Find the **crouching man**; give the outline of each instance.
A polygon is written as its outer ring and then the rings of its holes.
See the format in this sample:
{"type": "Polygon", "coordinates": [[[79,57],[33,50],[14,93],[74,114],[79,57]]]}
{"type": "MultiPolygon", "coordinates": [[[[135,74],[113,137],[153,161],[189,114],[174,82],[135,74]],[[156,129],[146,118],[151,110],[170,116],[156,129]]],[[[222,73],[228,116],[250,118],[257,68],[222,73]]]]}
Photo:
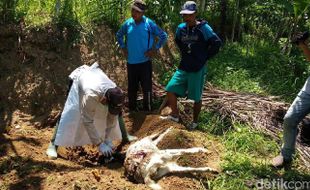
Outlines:
{"type": "Polygon", "coordinates": [[[123,91],[111,80],[108,77],[99,67],[98,63],[94,63],[91,67],[84,65],[74,70],[69,77],[72,81],[72,85],[69,92],[64,108],[50,144],[46,152],[49,158],[56,159],[57,157],[57,146],[64,146],[69,147],[76,146],[80,146],[92,144],[98,146],[99,151],[105,156],[111,156],[113,152],[113,141],[118,141],[122,140],[122,134],[128,142],[128,136],[124,124],[121,131],[119,121],[120,119],[122,122],[121,112],[125,97],[123,91]]]}

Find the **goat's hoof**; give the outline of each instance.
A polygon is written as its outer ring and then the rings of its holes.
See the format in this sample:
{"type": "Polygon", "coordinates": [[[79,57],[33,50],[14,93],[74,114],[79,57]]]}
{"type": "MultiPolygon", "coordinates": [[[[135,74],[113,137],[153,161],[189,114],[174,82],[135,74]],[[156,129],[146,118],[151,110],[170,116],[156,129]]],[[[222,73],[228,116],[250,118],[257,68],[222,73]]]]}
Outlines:
{"type": "Polygon", "coordinates": [[[210,173],[215,174],[219,174],[220,172],[216,170],[214,170],[210,173]]]}
{"type": "Polygon", "coordinates": [[[152,184],[148,186],[153,190],[162,190],[162,187],[158,184],[152,184]]]}
{"type": "Polygon", "coordinates": [[[204,153],[209,153],[211,152],[204,148],[199,148],[199,152],[200,151],[204,153]]]}

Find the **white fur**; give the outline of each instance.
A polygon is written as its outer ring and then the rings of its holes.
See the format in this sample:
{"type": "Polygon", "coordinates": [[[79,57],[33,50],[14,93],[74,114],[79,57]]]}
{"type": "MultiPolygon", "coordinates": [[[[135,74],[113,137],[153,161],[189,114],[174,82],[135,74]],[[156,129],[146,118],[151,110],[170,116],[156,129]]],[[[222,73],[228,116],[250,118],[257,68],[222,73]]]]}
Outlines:
{"type": "Polygon", "coordinates": [[[208,153],[207,149],[198,147],[194,148],[182,149],[166,149],[162,150],[158,149],[157,144],[163,139],[166,134],[170,132],[172,128],[171,127],[161,134],[156,134],[148,136],[140,140],[129,146],[126,155],[125,163],[124,164],[126,172],[131,172],[139,175],[138,177],[134,176],[135,180],[142,181],[154,190],[159,190],[163,188],[153,180],[161,179],[160,178],[169,173],[194,172],[207,172],[218,173],[215,169],[208,167],[202,167],[196,168],[179,166],[176,162],[176,158],[181,155],[185,153],[192,153],[203,152],[208,153]],[[138,157],[136,156],[142,154],[148,155],[147,159],[141,159],[135,163],[137,167],[135,171],[129,171],[133,168],[127,166],[136,161],[131,158],[138,157]]]}

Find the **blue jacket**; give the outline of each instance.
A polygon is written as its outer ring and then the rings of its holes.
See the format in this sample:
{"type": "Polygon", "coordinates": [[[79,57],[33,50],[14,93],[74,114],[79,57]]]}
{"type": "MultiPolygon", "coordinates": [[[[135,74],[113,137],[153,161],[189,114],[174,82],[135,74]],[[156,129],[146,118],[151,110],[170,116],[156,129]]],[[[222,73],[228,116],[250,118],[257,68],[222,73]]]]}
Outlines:
{"type": "Polygon", "coordinates": [[[190,72],[196,72],[200,70],[210,58],[217,54],[222,43],[219,37],[213,32],[212,28],[208,25],[206,21],[201,21],[198,25],[192,28],[191,29],[187,27],[186,23],[181,23],[177,28],[175,40],[181,52],[181,61],[178,69],[185,71],[190,72]]]}
{"type": "Polygon", "coordinates": [[[121,48],[127,48],[128,52],[128,63],[131,64],[143,63],[150,59],[144,55],[145,52],[153,48],[154,40],[154,36],[158,36],[159,40],[155,46],[155,49],[159,49],[166,42],[167,38],[167,34],[155,24],[155,22],[148,18],[143,15],[142,21],[137,25],[132,17],[128,19],[124,22],[119,30],[116,35],[118,43],[121,48]],[[124,39],[125,36],[125,41],[124,39]]]}

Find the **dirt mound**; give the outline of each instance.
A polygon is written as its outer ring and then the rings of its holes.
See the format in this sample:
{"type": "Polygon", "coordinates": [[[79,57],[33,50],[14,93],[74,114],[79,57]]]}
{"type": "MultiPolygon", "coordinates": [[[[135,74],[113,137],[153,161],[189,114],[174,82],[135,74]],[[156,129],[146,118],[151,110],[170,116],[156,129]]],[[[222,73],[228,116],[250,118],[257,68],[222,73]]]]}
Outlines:
{"type": "Polygon", "coordinates": [[[135,112],[137,113],[132,113],[127,115],[124,119],[126,126],[128,126],[130,134],[131,133],[132,133],[140,138],[142,138],[151,134],[158,133],[163,131],[171,126],[173,126],[177,128],[183,128],[183,126],[177,123],[172,122],[167,120],[164,120],[160,119],[158,115],[154,114],[150,114],[141,112],[135,112]]]}
{"type": "MultiPolygon", "coordinates": [[[[161,149],[174,149],[181,148],[202,147],[206,147],[210,152],[210,154],[205,153],[187,154],[180,156],[178,160],[178,163],[183,166],[202,167],[207,166],[219,169],[220,156],[219,153],[222,148],[220,144],[213,139],[209,139],[205,134],[197,131],[193,132],[188,131],[181,125],[177,123],[160,119],[158,115],[148,115],[145,113],[137,113],[125,116],[126,125],[130,131],[140,139],[146,136],[156,133],[160,133],[169,127],[173,127],[172,131],[166,135],[164,139],[159,143],[158,147],[161,149]]],[[[122,168],[121,171],[124,172],[122,165],[125,156],[125,152],[129,144],[128,144],[120,148],[121,153],[115,156],[115,160],[108,163],[109,160],[98,154],[97,148],[91,147],[81,147],[63,150],[62,156],[74,162],[87,166],[100,166],[100,165],[112,168],[122,168]]],[[[178,189],[181,185],[185,189],[197,189],[201,188],[200,180],[204,183],[209,179],[215,177],[206,172],[201,174],[186,174],[170,175],[159,180],[159,182],[164,189],[178,189]]],[[[99,171],[97,178],[101,176],[99,171]]]]}

